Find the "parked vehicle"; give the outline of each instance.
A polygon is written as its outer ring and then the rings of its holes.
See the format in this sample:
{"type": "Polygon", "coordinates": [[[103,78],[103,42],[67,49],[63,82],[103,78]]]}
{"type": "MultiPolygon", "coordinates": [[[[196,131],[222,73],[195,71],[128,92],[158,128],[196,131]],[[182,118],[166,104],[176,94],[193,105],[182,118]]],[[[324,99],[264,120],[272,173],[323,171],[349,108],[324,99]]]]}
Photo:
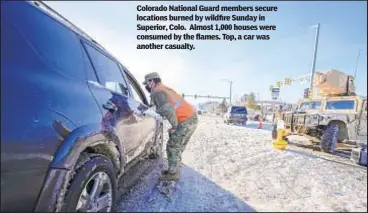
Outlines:
{"type": "Polygon", "coordinates": [[[296,112],[287,112],[282,115],[288,130],[293,133],[306,135],[315,141],[320,143],[320,146],[323,151],[332,153],[338,150],[351,150],[367,144],[367,99],[359,96],[332,96],[330,97],[323,97],[310,100],[306,99],[301,102],[296,112]]]}
{"type": "Polygon", "coordinates": [[[244,106],[230,106],[228,110],[224,115],[224,122],[227,124],[239,124],[246,125],[248,119],[247,117],[248,111],[247,113],[247,108],[244,106]]]}
{"type": "Polygon", "coordinates": [[[42,2],[1,1],[1,211],[25,212],[30,211],[42,212],[57,211],[69,212],[74,211],[98,211],[107,212],[114,211],[118,179],[123,175],[129,175],[131,166],[144,157],[158,157],[162,155],[162,140],[163,131],[162,118],[148,107],[148,102],[143,91],[132,74],[113,56],[82,31],[42,2]]]}
{"type": "Polygon", "coordinates": [[[197,114],[200,115],[206,114],[208,112],[206,110],[199,108],[197,110],[197,114]]]}

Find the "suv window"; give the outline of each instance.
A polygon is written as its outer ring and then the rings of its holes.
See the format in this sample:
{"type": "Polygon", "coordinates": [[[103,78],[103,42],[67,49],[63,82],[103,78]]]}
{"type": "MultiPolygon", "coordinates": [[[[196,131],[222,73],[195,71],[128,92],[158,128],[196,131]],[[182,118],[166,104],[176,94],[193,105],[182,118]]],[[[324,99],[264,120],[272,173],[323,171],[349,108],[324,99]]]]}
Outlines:
{"type": "MultiPolygon", "coordinates": [[[[124,69],[125,74],[125,75],[127,78],[129,86],[132,92],[132,97],[137,101],[146,105],[150,105],[150,103],[147,103],[146,98],[144,95],[144,94],[137,84],[131,77],[129,74],[128,75],[124,69]]],[[[121,68],[123,69],[125,68],[121,68]]]]}
{"type": "Polygon", "coordinates": [[[117,63],[101,52],[93,47],[85,43],[84,44],[92,62],[92,64],[97,74],[100,83],[106,87],[108,89],[123,95],[128,95],[127,89],[127,85],[123,75],[117,63]]]}
{"type": "Polygon", "coordinates": [[[245,107],[231,107],[231,113],[247,114],[247,111],[245,107]]]}
{"type": "Polygon", "coordinates": [[[144,103],[144,101],[141,96],[142,95],[139,95],[138,89],[133,85],[135,84],[132,84],[129,80],[129,85],[133,94],[132,95],[135,100],[139,102],[144,103]]]}
{"type": "Polygon", "coordinates": [[[341,100],[337,101],[327,101],[326,106],[326,110],[353,110],[355,107],[355,101],[353,100],[341,100]]]}
{"type": "Polygon", "coordinates": [[[92,66],[91,61],[88,56],[86,51],[83,51],[83,53],[85,60],[85,67],[86,77],[87,81],[98,82],[97,78],[96,73],[92,66]]]}
{"type": "Polygon", "coordinates": [[[35,8],[29,4],[23,4],[17,8],[19,14],[23,15],[13,15],[11,21],[34,48],[41,57],[49,64],[51,69],[58,72],[81,80],[85,80],[84,65],[83,56],[79,40],[75,33],[57,21],[47,15],[43,12],[35,8]]]}

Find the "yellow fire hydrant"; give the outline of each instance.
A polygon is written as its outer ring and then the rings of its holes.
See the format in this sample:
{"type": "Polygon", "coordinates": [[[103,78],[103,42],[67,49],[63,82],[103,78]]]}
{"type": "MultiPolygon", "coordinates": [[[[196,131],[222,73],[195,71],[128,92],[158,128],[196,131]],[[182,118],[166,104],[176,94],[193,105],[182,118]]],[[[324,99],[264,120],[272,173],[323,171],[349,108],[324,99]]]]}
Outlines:
{"type": "Polygon", "coordinates": [[[280,150],[283,150],[287,148],[288,143],[285,139],[284,141],[285,131],[285,125],[283,120],[279,120],[277,123],[277,136],[276,140],[273,141],[273,148],[280,150]]]}

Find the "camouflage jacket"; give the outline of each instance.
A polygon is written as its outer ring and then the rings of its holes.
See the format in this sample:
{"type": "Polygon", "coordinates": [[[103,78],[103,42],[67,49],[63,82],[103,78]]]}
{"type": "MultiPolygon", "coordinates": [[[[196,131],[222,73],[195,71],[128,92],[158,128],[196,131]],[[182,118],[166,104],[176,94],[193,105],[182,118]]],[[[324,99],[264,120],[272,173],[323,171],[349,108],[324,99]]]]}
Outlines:
{"type": "Polygon", "coordinates": [[[178,121],[175,109],[170,103],[168,97],[168,95],[164,92],[160,90],[156,90],[158,91],[153,91],[151,94],[151,100],[156,107],[156,112],[162,116],[162,117],[167,119],[173,128],[176,128],[178,125],[178,121]]]}

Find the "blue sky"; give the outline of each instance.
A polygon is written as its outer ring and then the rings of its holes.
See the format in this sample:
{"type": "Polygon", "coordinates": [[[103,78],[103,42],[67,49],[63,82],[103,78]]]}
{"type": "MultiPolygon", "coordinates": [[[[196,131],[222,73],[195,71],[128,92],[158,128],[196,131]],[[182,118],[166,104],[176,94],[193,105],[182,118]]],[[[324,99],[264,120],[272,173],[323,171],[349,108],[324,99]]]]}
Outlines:
{"type": "MultiPolygon", "coordinates": [[[[234,80],[233,89],[234,99],[245,93],[254,92],[259,95],[260,99],[270,99],[269,86],[279,80],[283,81],[285,77],[295,77],[310,73],[311,69],[315,31],[311,26],[321,22],[319,46],[316,67],[316,71],[326,71],[330,69],[336,69],[350,74],[354,73],[358,50],[362,49],[359,62],[356,86],[358,94],[367,95],[367,2],[236,2],[121,2],[117,1],[91,2],[51,1],[46,3],[51,6],[89,34],[105,47],[114,55],[141,81],[146,73],[155,71],[160,73],[164,82],[181,93],[192,94],[227,96],[229,92],[229,85],[220,79],[229,79],[234,80]],[[267,41],[192,41],[196,49],[192,51],[148,50],[136,50],[137,42],[136,38],[137,32],[136,27],[137,23],[148,24],[154,22],[136,22],[137,4],[146,5],[168,5],[173,4],[192,5],[196,4],[211,5],[236,5],[261,6],[265,5],[278,6],[279,12],[263,12],[266,17],[266,24],[272,24],[277,26],[277,30],[270,33],[272,37],[267,41]]],[[[308,82],[295,82],[290,86],[281,88],[281,99],[290,102],[294,102],[302,96],[304,88],[308,87],[308,82]]],[[[192,14],[194,12],[176,12],[182,15],[192,14]]],[[[153,12],[138,12],[143,15],[149,15],[153,12]]],[[[206,12],[196,12],[206,16],[206,12]]],[[[181,23],[187,26],[191,23],[181,23]]],[[[259,13],[255,11],[252,15],[259,13]]]]}

